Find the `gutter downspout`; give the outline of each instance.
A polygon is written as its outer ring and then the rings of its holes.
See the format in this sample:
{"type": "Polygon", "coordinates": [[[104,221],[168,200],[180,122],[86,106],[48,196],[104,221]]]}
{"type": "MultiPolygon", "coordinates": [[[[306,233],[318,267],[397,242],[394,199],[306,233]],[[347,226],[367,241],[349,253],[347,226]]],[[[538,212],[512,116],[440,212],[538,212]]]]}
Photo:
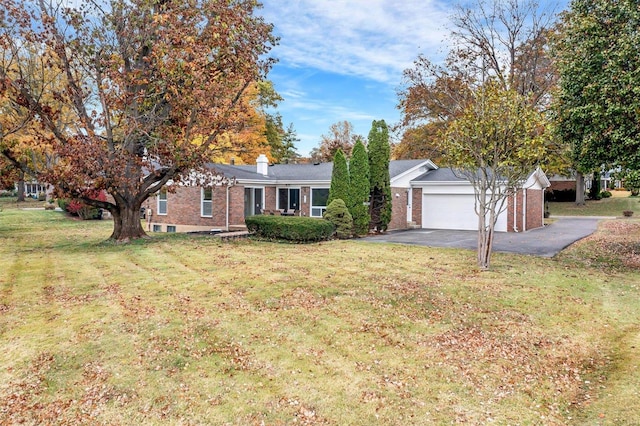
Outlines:
{"type": "Polygon", "coordinates": [[[516,191],[513,196],[513,231],[517,233],[519,232],[517,225],[517,191],[516,191]]]}
{"type": "Polygon", "coordinates": [[[527,221],[527,189],[523,189],[523,213],[522,211],[523,217],[523,231],[527,231],[526,219],[527,221]]]}
{"type": "Polygon", "coordinates": [[[228,183],[226,186],[226,232],[229,232],[229,223],[230,217],[229,210],[230,208],[229,203],[230,197],[230,193],[229,188],[230,190],[230,186],[228,183]]]}

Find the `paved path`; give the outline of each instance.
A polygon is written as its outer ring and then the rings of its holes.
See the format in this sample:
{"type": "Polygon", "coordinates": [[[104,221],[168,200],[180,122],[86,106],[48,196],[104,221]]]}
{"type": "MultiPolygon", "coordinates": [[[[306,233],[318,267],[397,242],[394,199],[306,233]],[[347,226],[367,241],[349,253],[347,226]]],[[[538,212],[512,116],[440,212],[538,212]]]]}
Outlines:
{"type": "MultiPolygon", "coordinates": [[[[534,255],[544,257],[552,257],[571,244],[593,233],[597,229],[598,221],[603,218],[586,217],[555,217],[555,221],[548,226],[521,233],[503,232],[495,233],[494,246],[494,251],[534,255]]],[[[364,238],[363,241],[376,242],[384,242],[421,245],[435,247],[446,247],[472,249],[477,249],[477,231],[463,231],[420,229],[393,232],[364,238]]]]}

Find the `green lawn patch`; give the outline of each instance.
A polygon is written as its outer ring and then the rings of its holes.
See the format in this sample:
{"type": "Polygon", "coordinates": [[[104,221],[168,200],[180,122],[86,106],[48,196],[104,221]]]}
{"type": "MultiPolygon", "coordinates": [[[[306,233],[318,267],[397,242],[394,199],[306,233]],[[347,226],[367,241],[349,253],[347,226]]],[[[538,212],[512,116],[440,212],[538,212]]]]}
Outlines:
{"type": "Polygon", "coordinates": [[[625,210],[635,211],[635,216],[640,216],[640,197],[612,197],[599,200],[587,200],[584,206],[578,206],[574,203],[570,202],[549,202],[549,211],[552,216],[603,216],[622,217],[625,210]]]}
{"type": "Polygon", "coordinates": [[[628,252],[612,250],[606,241],[623,245],[640,236],[640,226],[633,220],[605,226],[591,239],[585,239],[554,260],[496,253],[491,272],[479,272],[475,267],[475,254],[470,251],[343,241],[293,245],[246,240],[223,243],[212,237],[163,234],[129,246],[105,243],[112,229],[109,221],[74,221],[59,212],[11,210],[0,212],[0,424],[312,424],[395,425],[418,424],[639,424],[640,416],[638,357],[636,348],[640,341],[640,274],[635,263],[614,265],[613,259],[628,252]]]}

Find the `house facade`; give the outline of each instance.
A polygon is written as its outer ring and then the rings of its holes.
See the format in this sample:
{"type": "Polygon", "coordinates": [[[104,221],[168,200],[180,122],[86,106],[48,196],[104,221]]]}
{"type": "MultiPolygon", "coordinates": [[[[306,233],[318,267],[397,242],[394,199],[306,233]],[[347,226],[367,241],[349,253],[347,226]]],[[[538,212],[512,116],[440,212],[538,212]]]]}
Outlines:
{"type": "MultiPolygon", "coordinates": [[[[327,206],[332,169],[332,163],[307,164],[285,164],[269,165],[266,156],[260,155],[256,165],[226,165],[212,164],[208,166],[211,170],[228,178],[233,183],[209,187],[181,186],[168,190],[164,189],[148,199],[145,206],[148,230],[155,232],[186,232],[220,230],[220,231],[245,229],[244,217],[276,211],[291,212],[297,215],[321,219],[327,206]]],[[[390,177],[392,200],[392,217],[387,230],[398,230],[416,227],[442,229],[477,229],[477,219],[473,206],[473,188],[469,182],[460,179],[450,180],[450,169],[440,169],[429,160],[398,160],[390,162],[390,177]]],[[[536,171],[523,187],[518,196],[509,200],[509,209],[500,216],[498,231],[520,231],[543,226],[543,192],[548,182],[542,171],[536,171]]]]}

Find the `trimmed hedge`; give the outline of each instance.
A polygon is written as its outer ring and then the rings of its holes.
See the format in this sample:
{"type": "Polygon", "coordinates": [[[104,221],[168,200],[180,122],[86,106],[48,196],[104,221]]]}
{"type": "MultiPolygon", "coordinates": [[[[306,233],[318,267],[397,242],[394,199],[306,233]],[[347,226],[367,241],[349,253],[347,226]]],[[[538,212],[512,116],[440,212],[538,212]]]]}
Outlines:
{"type": "Polygon", "coordinates": [[[316,219],[307,217],[285,216],[258,215],[245,218],[245,222],[248,230],[260,238],[286,240],[296,242],[315,242],[329,239],[332,235],[334,231],[334,225],[329,221],[322,219],[316,219]]]}

